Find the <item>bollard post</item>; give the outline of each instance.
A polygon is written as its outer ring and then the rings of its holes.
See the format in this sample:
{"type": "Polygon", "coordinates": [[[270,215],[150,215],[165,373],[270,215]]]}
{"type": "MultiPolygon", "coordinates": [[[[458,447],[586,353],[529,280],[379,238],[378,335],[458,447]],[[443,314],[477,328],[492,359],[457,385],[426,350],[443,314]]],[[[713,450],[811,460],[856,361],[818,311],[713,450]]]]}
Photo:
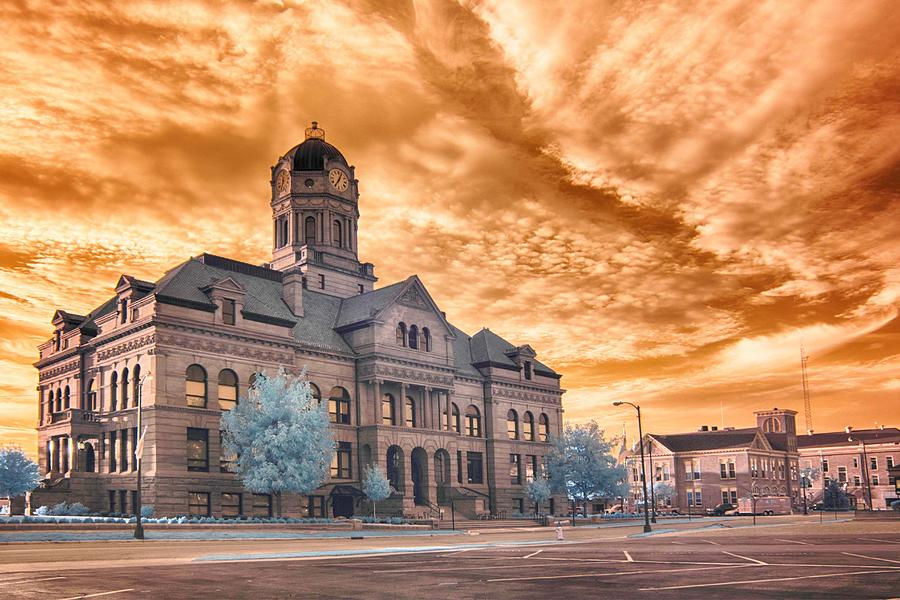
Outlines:
{"type": "Polygon", "coordinates": [[[563,529],[562,528],[559,521],[557,521],[555,533],[556,533],[556,537],[557,541],[563,541],[564,539],[563,529]]]}

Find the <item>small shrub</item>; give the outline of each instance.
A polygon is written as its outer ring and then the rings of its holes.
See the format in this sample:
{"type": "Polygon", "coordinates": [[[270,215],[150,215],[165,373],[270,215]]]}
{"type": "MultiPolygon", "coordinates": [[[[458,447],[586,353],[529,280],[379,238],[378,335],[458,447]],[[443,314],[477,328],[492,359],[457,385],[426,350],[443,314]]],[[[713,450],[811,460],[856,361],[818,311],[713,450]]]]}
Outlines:
{"type": "Polygon", "coordinates": [[[141,517],[145,519],[149,519],[153,517],[155,513],[155,509],[153,505],[142,505],[141,510],[141,517]]]}
{"type": "Polygon", "coordinates": [[[42,516],[46,516],[51,514],[51,510],[49,507],[41,505],[38,509],[37,508],[34,512],[35,515],[42,516]]]}
{"type": "Polygon", "coordinates": [[[398,525],[403,524],[404,520],[403,518],[399,517],[393,517],[389,520],[391,524],[398,525]]]}

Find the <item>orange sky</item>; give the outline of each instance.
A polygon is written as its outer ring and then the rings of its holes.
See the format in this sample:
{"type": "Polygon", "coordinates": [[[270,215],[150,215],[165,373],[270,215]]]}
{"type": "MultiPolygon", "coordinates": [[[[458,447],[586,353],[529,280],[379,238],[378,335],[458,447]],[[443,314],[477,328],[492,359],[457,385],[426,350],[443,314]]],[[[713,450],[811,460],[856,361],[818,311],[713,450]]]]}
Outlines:
{"type": "Polygon", "coordinates": [[[642,403],[649,431],[671,432],[713,423],[740,426],[752,424],[751,411],[784,405],[802,411],[798,347],[807,346],[816,429],[900,424],[900,44],[900,6],[894,1],[565,2],[268,2],[248,3],[63,2],[52,6],[23,1],[0,4],[0,406],[0,442],[35,446],[37,344],[49,337],[54,308],[84,313],[109,296],[121,272],[153,281],[179,261],[206,251],[258,263],[270,258],[269,168],[315,118],[356,169],[361,189],[360,255],[374,264],[382,285],[417,272],[454,323],[472,334],[485,324],[514,343],[531,343],[541,359],[562,372],[568,419],[596,418],[614,434],[632,415],[609,404],[620,398],[642,403]]]}

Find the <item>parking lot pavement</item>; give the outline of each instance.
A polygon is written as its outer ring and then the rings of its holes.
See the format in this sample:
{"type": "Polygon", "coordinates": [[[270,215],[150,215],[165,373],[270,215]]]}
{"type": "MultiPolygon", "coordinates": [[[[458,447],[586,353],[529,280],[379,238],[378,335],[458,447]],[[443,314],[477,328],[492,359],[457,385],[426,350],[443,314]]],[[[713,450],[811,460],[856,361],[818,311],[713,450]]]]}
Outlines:
{"type": "Polygon", "coordinates": [[[226,561],[196,560],[188,564],[68,571],[35,574],[21,573],[0,575],[0,595],[12,598],[57,598],[96,597],[193,598],[201,595],[226,598],[473,598],[537,598],[621,596],[655,598],[892,598],[900,589],[900,533],[869,535],[784,535],[765,537],[730,532],[719,536],[689,535],[639,539],[593,540],[523,544],[501,542],[399,551],[384,555],[342,556],[262,557],[258,554],[237,555],[226,561]]]}

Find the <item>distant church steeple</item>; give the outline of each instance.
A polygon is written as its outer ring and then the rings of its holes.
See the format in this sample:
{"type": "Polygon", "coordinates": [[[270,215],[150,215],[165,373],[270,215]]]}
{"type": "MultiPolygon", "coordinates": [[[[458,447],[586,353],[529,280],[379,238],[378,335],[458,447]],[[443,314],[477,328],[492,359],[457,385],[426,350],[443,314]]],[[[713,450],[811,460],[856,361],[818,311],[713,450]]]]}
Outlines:
{"type": "Polygon", "coordinates": [[[271,203],[273,214],[273,259],[269,266],[285,272],[299,270],[303,274],[307,287],[332,295],[345,297],[371,291],[376,280],[373,264],[359,262],[357,238],[359,213],[358,206],[359,192],[354,167],[349,165],[341,152],[334,146],[325,141],[325,132],[314,120],[305,131],[305,140],[288,151],[272,168],[271,189],[271,203]]]}

